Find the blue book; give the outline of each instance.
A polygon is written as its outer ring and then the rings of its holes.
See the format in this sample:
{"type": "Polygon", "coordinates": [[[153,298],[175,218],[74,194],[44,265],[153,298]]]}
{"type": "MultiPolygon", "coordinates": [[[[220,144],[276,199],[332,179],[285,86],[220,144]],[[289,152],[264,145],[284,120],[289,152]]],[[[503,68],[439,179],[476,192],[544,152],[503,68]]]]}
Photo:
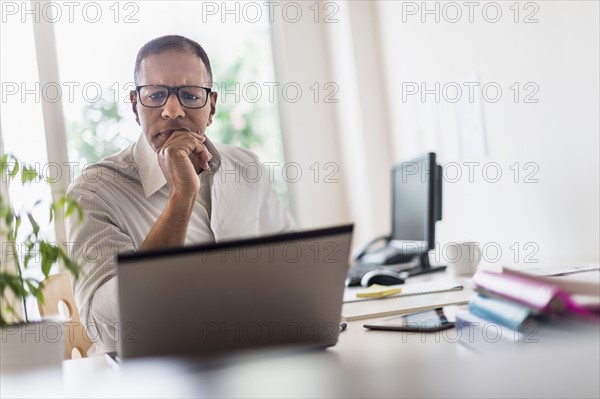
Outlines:
{"type": "Polygon", "coordinates": [[[462,343],[472,346],[476,349],[484,351],[495,350],[503,351],[506,347],[501,344],[514,344],[526,342],[535,342],[535,334],[531,334],[531,328],[524,331],[518,330],[513,330],[496,322],[490,321],[474,314],[466,309],[456,309],[456,317],[455,326],[457,330],[458,340],[462,343]],[[495,328],[490,328],[492,324],[495,328]]]}
{"type": "Polygon", "coordinates": [[[503,300],[491,298],[478,294],[469,299],[469,308],[470,312],[482,318],[499,324],[514,330],[518,331],[531,314],[531,309],[520,304],[503,300]]]}

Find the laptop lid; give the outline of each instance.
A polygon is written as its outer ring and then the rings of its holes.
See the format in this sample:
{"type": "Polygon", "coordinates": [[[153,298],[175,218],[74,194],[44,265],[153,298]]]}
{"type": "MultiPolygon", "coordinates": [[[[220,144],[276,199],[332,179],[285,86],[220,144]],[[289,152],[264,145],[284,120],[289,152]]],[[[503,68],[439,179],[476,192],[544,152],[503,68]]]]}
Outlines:
{"type": "Polygon", "coordinates": [[[240,349],[276,345],[324,347],[337,344],[344,288],[347,271],[353,224],[336,227],[212,244],[171,249],[122,254],[118,256],[118,288],[120,315],[118,345],[121,359],[145,356],[182,354],[211,355],[240,349]]]}

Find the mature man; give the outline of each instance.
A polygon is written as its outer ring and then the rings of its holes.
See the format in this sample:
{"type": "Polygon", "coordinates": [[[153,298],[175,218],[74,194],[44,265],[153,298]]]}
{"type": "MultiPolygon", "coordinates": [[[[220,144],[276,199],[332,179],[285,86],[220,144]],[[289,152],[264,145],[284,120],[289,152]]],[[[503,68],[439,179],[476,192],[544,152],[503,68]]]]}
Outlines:
{"type": "Polygon", "coordinates": [[[180,36],[165,36],[150,41],[139,50],[135,66],[135,90],[130,93],[133,111],[143,133],[136,143],[86,169],[69,188],[69,192],[85,210],[85,220],[82,225],[67,224],[67,232],[74,256],[82,268],[82,275],[75,285],[75,295],[82,319],[91,336],[104,351],[115,351],[118,331],[118,308],[115,254],[125,250],[143,250],[219,241],[228,239],[261,235],[293,230],[293,222],[278,200],[264,168],[261,179],[247,179],[241,170],[251,164],[254,169],[260,164],[256,156],[247,150],[230,146],[213,144],[205,135],[206,128],[211,125],[216,109],[217,93],[212,91],[212,73],[208,56],[198,43],[180,36]]]}

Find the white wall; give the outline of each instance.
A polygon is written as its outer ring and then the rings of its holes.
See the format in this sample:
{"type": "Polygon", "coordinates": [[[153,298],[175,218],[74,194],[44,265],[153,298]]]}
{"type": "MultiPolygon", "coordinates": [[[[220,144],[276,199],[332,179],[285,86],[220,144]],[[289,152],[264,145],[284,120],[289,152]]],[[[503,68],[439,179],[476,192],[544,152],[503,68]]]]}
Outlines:
{"type": "MultiPolygon", "coordinates": [[[[498,242],[503,250],[503,261],[510,262],[515,253],[509,247],[518,241],[522,251],[519,258],[533,250],[523,251],[525,242],[532,242],[539,247],[538,260],[545,261],[560,258],[598,260],[599,226],[599,53],[598,2],[548,2],[538,2],[537,23],[516,23],[509,3],[502,2],[503,18],[497,23],[489,23],[478,12],[474,13],[475,22],[471,24],[466,18],[454,24],[445,22],[435,23],[432,16],[423,24],[419,15],[406,16],[406,23],[401,23],[403,2],[380,2],[378,6],[388,84],[397,91],[401,91],[402,82],[463,82],[467,76],[477,75],[482,83],[497,82],[504,91],[497,103],[482,101],[488,145],[488,154],[478,159],[469,159],[450,146],[444,146],[445,136],[457,137],[456,113],[459,107],[441,99],[439,104],[428,100],[418,105],[424,117],[436,119],[430,126],[397,95],[387,97],[390,108],[395,110],[392,123],[397,142],[396,159],[421,151],[436,149],[442,162],[478,161],[482,164],[498,162],[504,175],[498,183],[487,183],[479,172],[472,184],[464,178],[458,183],[444,185],[444,221],[440,225],[438,239],[443,242],[466,238],[486,242],[498,242]],[[515,82],[533,82],[539,86],[538,103],[515,102],[510,86],[515,82]],[[539,166],[538,183],[523,184],[526,171],[523,167],[529,161],[539,166]],[[437,138],[428,146],[421,143],[416,136],[424,133],[437,138]],[[516,184],[510,166],[520,161],[521,173],[516,184]],[[408,128],[403,130],[403,126],[421,126],[422,130],[408,128]],[[454,108],[454,115],[445,111],[454,108]]],[[[535,9],[522,10],[521,18],[535,9]]]]}
{"type": "MultiPolygon", "coordinates": [[[[444,182],[444,221],[438,224],[439,243],[466,239],[498,244],[503,254],[498,263],[523,263],[526,254],[542,262],[558,259],[599,261],[599,35],[599,2],[551,1],[520,3],[519,23],[514,22],[513,2],[497,2],[503,13],[497,24],[484,20],[481,9],[489,2],[479,2],[470,24],[465,6],[459,1],[464,16],[458,23],[436,22],[431,14],[423,24],[420,14],[403,16],[403,7],[422,6],[422,2],[383,1],[379,2],[354,1],[338,3],[337,23],[316,24],[306,19],[301,24],[276,25],[276,51],[284,56],[277,63],[280,79],[335,81],[340,87],[338,104],[281,104],[287,159],[302,162],[316,156],[341,163],[341,184],[327,186],[304,183],[292,187],[293,202],[301,228],[350,221],[358,223],[355,243],[389,230],[389,169],[392,164],[430,150],[436,151],[442,164],[455,163],[461,166],[462,177],[458,183],[444,182]],[[463,84],[474,79],[499,86],[504,91],[496,104],[479,97],[480,106],[464,100],[456,104],[442,98],[438,104],[428,95],[423,103],[417,95],[402,101],[403,82],[425,82],[430,89],[435,82],[463,84]],[[463,146],[467,123],[476,123],[482,117],[485,147],[463,146]],[[494,174],[482,175],[482,166],[496,162],[503,175],[497,183],[487,182],[494,174]],[[526,82],[537,85],[536,103],[523,103],[526,82]],[[468,182],[466,162],[480,162],[472,182],[468,182]],[[517,103],[510,88],[517,81],[522,95],[517,103]],[[538,23],[524,24],[523,19],[533,11],[538,23]],[[524,183],[527,174],[534,171],[538,182],[524,183]],[[514,164],[519,162],[518,182],[514,183],[514,164]]],[[[430,10],[437,4],[441,11],[447,3],[426,2],[430,10]]],[[[487,18],[494,18],[493,9],[488,9],[487,18]]],[[[494,251],[490,250],[488,259],[494,258],[494,251]]]]}
{"type": "Polygon", "coordinates": [[[296,104],[280,100],[286,161],[305,165],[303,180],[290,185],[292,208],[301,228],[310,228],[350,222],[355,222],[355,244],[389,231],[389,189],[391,158],[389,119],[384,97],[379,95],[383,82],[380,48],[371,44],[379,41],[375,17],[376,10],[369,2],[341,3],[325,2],[281,2],[301,5],[303,18],[293,23],[276,20],[273,26],[276,74],[280,82],[299,82],[303,87],[317,82],[334,84],[337,90],[332,102],[325,102],[324,94],[330,94],[332,90],[322,90],[320,100],[305,96],[296,104]],[[315,184],[313,172],[306,168],[315,161],[334,163],[339,170],[335,175],[336,183],[328,183],[323,180],[328,171],[322,170],[319,182],[315,184]],[[315,13],[315,4],[319,5],[319,15],[315,13]],[[322,22],[327,18],[334,20],[329,23],[322,22]],[[357,64],[356,59],[365,60],[357,64]]]}
{"type": "MultiPolygon", "coordinates": [[[[335,104],[323,101],[325,95],[332,91],[323,89],[324,85],[333,80],[329,72],[329,65],[323,25],[314,22],[308,2],[301,2],[303,16],[296,22],[286,22],[282,17],[274,18],[272,29],[276,78],[281,87],[288,85],[299,85],[303,92],[296,103],[280,97],[279,101],[283,136],[283,142],[286,164],[298,164],[303,175],[296,181],[289,183],[290,204],[298,225],[304,228],[331,225],[350,221],[346,200],[344,196],[344,181],[341,171],[333,169],[340,164],[340,156],[336,139],[336,127],[334,123],[335,104]],[[310,89],[316,82],[320,90],[310,89]],[[315,101],[315,92],[319,94],[319,101],[315,101]]],[[[295,180],[294,167],[290,167],[286,176],[291,180],[295,180]]],[[[296,96],[291,88],[290,96],[296,96]]]]}

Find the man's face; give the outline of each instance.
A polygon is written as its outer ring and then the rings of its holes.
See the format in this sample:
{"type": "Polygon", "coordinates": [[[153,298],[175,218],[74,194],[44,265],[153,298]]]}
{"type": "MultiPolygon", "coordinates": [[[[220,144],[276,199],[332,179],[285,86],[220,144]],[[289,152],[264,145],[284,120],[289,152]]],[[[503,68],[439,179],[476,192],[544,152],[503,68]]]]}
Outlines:
{"type": "MultiPolygon", "coordinates": [[[[148,141],[155,150],[160,149],[173,132],[179,130],[189,130],[204,135],[207,126],[211,124],[216,108],[217,93],[212,92],[205,106],[199,109],[191,109],[182,107],[175,93],[170,95],[165,104],[159,108],[150,108],[143,105],[138,101],[137,93],[132,92],[130,96],[134,113],[148,141]]],[[[143,59],[140,65],[139,85],[161,85],[173,87],[178,86],[195,86],[210,87],[210,79],[205,66],[200,58],[194,54],[175,50],[169,50],[158,54],[149,56],[143,59]]]]}

